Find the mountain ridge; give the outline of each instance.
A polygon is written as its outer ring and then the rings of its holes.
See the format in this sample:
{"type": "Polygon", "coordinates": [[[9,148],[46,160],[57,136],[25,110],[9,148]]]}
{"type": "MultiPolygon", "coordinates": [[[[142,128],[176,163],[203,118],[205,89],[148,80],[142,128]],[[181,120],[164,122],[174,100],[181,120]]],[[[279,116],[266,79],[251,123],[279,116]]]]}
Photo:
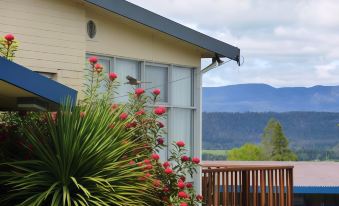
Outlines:
{"type": "Polygon", "coordinates": [[[265,84],[260,84],[252,83],[250,84],[244,84],[230,85],[219,87],[203,87],[203,111],[206,112],[279,112],[302,111],[339,112],[339,86],[329,86],[317,85],[310,87],[275,87],[265,84]]]}

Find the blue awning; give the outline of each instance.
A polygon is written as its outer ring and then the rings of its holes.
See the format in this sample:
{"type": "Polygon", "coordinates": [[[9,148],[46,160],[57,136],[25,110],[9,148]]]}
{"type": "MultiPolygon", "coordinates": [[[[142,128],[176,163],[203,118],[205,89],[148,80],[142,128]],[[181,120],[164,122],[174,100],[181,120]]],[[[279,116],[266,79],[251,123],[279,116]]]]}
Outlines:
{"type": "Polygon", "coordinates": [[[29,101],[31,104],[40,103],[44,105],[47,110],[51,110],[55,109],[58,105],[62,104],[68,97],[74,102],[76,101],[77,91],[70,88],[53,80],[47,78],[29,69],[0,57],[0,110],[12,110],[21,109],[18,106],[18,102],[22,102],[22,104],[28,104],[29,101]]]}

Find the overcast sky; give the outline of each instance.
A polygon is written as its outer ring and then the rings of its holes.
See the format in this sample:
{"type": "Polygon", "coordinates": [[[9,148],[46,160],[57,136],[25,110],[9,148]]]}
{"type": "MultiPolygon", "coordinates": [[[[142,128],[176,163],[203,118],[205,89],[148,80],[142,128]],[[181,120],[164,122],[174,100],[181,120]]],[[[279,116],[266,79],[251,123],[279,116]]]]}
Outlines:
{"type": "Polygon", "coordinates": [[[203,86],[218,86],[245,83],[265,83],[276,87],[293,86],[339,85],[339,0],[129,0],[129,1],[194,29],[240,48],[245,60],[244,66],[238,67],[233,61],[223,66],[213,70],[204,75],[203,86]]]}

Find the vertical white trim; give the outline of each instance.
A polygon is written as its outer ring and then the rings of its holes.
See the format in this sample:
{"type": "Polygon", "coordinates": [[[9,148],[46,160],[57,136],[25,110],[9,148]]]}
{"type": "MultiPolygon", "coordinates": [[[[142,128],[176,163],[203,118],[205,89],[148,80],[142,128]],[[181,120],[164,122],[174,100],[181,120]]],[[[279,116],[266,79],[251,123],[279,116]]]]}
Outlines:
{"type": "MultiPolygon", "coordinates": [[[[194,112],[194,155],[195,157],[199,157],[201,160],[202,150],[202,75],[201,68],[196,68],[194,71],[194,105],[197,109],[194,112]]],[[[194,180],[195,184],[195,188],[198,194],[201,194],[202,190],[201,185],[201,169],[199,166],[198,171],[199,172],[195,175],[194,180]]]]}

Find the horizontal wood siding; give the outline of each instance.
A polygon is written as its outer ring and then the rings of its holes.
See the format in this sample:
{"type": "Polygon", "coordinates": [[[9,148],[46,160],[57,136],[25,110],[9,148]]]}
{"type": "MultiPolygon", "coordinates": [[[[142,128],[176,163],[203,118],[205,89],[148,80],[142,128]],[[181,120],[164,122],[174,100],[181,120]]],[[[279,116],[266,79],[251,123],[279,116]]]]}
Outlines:
{"type": "Polygon", "coordinates": [[[13,33],[16,37],[20,44],[15,61],[20,64],[35,71],[55,73],[58,75],[56,80],[77,90],[81,90],[81,86],[83,82],[83,72],[85,61],[85,12],[82,4],[76,2],[71,0],[2,0],[0,4],[0,19],[0,36],[9,33],[13,33]]]}

